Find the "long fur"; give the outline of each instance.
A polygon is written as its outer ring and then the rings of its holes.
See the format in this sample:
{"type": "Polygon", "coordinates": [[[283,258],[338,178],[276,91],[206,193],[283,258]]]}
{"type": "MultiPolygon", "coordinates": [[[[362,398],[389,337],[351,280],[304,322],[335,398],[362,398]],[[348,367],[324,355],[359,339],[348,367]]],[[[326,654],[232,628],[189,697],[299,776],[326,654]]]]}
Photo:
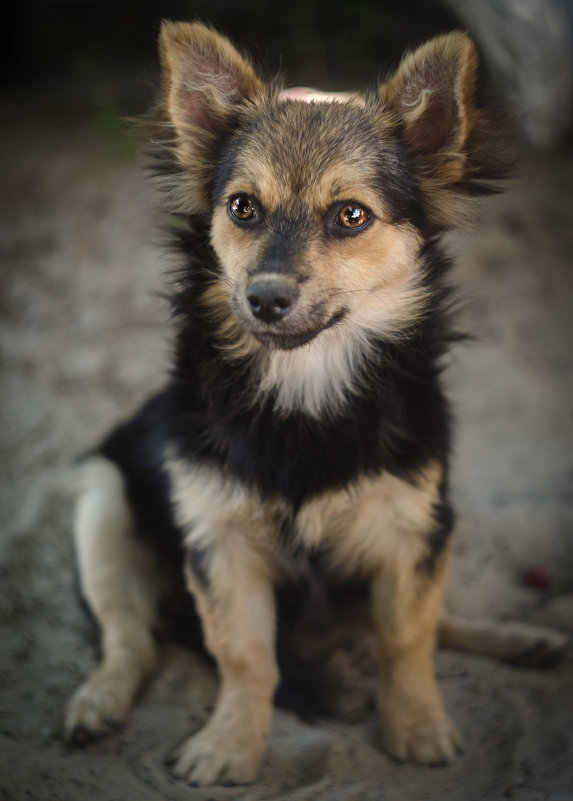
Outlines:
{"type": "MultiPolygon", "coordinates": [[[[66,727],[70,738],[83,740],[111,729],[110,721],[124,719],[135,693],[156,660],[151,633],[161,627],[160,608],[195,632],[198,612],[206,647],[217,663],[222,683],[213,716],[202,731],[179,748],[175,773],[198,784],[251,781],[257,773],[271,724],[271,707],[279,676],[275,655],[275,589],[325,580],[335,587],[359,579],[377,632],[382,677],[378,699],[385,748],[399,759],[438,764],[453,760],[460,740],[443,708],[432,667],[453,516],[448,499],[450,410],[441,388],[442,358],[454,338],[447,262],[438,235],[473,218],[472,196],[492,190],[491,180],[504,178],[508,163],[489,110],[481,105],[476,88],[477,55],[464,34],[442,36],[407,57],[392,78],[373,92],[306,103],[283,93],[276,82],[266,83],[228,41],[203,25],[165,23],[160,42],[164,84],[159,108],[146,124],[167,210],[180,218],[173,238],[182,263],[172,282],[171,299],[175,337],[169,378],[164,390],[106,438],[84,469],[87,483],[80,500],[76,537],[85,596],[103,632],[103,664],[69,703],[66,727]],[[122,512],[113,522],[110,508],[122,512]]],[[[467,648],[477,642],[506,657],[528,647],[527,631],[510,640],[482,626],[467,637],[456,621],[442,627],[445,636],[467,648]]],[[[547,636],[548,650],[560,645],[547,636]]]]}

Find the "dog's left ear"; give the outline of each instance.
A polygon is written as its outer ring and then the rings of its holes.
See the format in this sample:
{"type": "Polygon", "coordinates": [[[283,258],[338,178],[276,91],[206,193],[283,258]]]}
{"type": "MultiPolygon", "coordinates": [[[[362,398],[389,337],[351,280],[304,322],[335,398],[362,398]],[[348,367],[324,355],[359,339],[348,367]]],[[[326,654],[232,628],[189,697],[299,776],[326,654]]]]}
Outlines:
{"type": "Polygon", "coordinates": [[[418,176],[419,186],[430,220],[440,227],[459,227],[472,215],[466,215],[464,197],[496,191],[488,181],[506,177],[513,161],[507,149],[505,120],[478,104],[476,97],[478,58],[475,46],[465,33],[453,32],[436,38],[405,57],[395,74],[379,90],[381,102],[402,128],[404,138],[418,176]]]}
{"type": "Polygon", "coordinates": [[[380,88],[381,99],[399,115],[404,126],[405,137],[413,150],[422,156],[440,152],[458,153],[462,151],[471,131],[475,116],[474,98],[478,63],[477,53],[474,45],[467,35],[460,33],[451,33],[434,39],[404,58],[399,68],[391,80],[380,88]]]}

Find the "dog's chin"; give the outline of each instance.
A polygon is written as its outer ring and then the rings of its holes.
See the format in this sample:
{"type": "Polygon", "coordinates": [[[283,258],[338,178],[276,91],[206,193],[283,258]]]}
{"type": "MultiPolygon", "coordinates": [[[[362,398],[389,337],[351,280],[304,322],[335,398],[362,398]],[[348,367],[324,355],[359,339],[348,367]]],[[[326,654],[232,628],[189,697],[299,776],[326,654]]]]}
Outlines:
{"type": "Polygon", "coordinates": [[[262,331],[249,331],[259,343],[270,350],[274,350],[291,351],[305,346],[312,342],[319,334],[328,329],[341,322],[346,313],[346,310],[341,310],[337,312],[323,324],[311,329],[306,329],[301,331],[281,332],[269,329],[262,331]]]}

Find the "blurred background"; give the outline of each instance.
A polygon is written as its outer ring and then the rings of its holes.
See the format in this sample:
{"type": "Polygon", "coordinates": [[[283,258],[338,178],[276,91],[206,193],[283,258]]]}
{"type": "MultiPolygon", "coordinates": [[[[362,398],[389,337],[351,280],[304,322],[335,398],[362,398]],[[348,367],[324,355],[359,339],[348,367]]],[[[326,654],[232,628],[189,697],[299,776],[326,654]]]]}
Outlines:
{"type": "Polygon", "coordinates": [[[285,3],[270,3],[263,0],[166,0],[160,3],[146,0],[25,0],[10,4],[5,21],[0,81],[10,97],[29,95],[35,102],[90,115],[95,125],[110,133],[119,114],[142,111],[151,98],[150,88],[157,76],[156,41],[161,18],[198,19],[211,22],[243,46],[271,72],[284,67],[290,82],[329,88],[349,89],[370,83],[398,60],[405,48],[415,45],[432,35],[462,26],[475,37],[496,88],[513,103],[520,115],[524,137],[536,146],[554,146],[570,132],[573,91],[573,0],[352,0],[295,0],[285,3]]]}
{"type": "MultiPolygon", "coordinates": [[[[327,89],[358,89],[383,77],[408,49],[435,34],[462,27],[476,39],[490,84],[516,111],[520,164],[506,192],[485,202],[481,225],[472,232],[446,238],[457,259],[453,278],[465,303],[459,323],[475,340],[454,347],[444,379],[457,416],[451,490],[458,517],[446,605],[468,617],[529,621],[573,632],[573,299],[572,0],[274,0],[20,0],[3,9],[0,88],[0,800],[19,801],[184,800],[207,797],[171,779],[163,761],[169,751],[204,720],[216,680],[207,670],[210,697],[188,652],[165,664],[122,733],[86,752],[67,752],[59,738],[65,702],[95,665],[95,650],[88,642],[89,627],[73,590],[71,464],[165,381],[169,341],[168,311],[160,294],[163,273],[175,263],[155,242],[158,215],[137,143],[121,119],[144,111],[153,99],[158,80],[157,36],[161,19],[203,19],[229,35],[272,74],[282,69],[289,85],[312,85],[327,89]]],[[[553,671],[518,671],[490,660],[443,651],[437,654],[438,676],[448,707],[467,742],[466,755],[451,769],[430,771],[393,764],[376,746],[374,721],[308,726],[279,712],[260,783],[240,796],[247,801],[275,798],[292,801],[381,799],[381,784],[393,799],[482,800],[516,795],[522,801],[562,801],[573,788],[573,655],[553,671]]],[[[235,796],[231,787],[209,795],[221,801],[235,796]]]]}

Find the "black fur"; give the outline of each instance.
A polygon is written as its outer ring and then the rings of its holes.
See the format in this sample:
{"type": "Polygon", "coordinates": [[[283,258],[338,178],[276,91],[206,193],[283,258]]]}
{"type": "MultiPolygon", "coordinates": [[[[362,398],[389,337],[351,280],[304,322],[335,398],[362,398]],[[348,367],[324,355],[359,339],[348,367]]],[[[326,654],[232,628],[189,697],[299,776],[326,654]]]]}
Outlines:
{"type": "MultiPolygon", "coordinates": [[[[449,265],[440,248],[435,228],[427,219],[408,145],[399,121],[380,129],[375,121],[383,114],[378,96],[370,93],[365,106],[288,104],[273,100],[256,111],[235,115],[212,148],[207,161],[214,165],[206,190],[211,208],[222,200],[247,141],[252,153],[258,147],[273,151],[277,174],[287,176],[290,189],[309,185],[308,161],[317,172],[357,148],[369,165],[371,188],[379,194],[393,224],[412,224],[426,240],[419,258],[422,286],[431,300],[428,311],[403,339],[378,339],[364,373],[360,391],[347,399],[347,404],[316,419],[302,411],[276,412],[274,395],[255,400],[256,372],[249,360],[224,360],[214,340],[212,315],[202,302],[203,293],[221,271],[209,245],[209,215],[184,217],[175,237],[184,264],[174,280],[171,298],[176,334],[171,376],[164,390],[147,404],[132,421],[119,427],[102,445],[101,452],[121,467],[141,531],[170,552],[174,560],[181,557],[183,532],[178,532],[171,515],[168,478],[162,466],[167,447],[188,462],[212,466],[245,484],[264,499],[282,498],[290,508],[287,520],[277,521],[278,545],[288,553],[300,505],[326,491],[344,488],[384,471],[414,483],[429,461],[443,465],[445,477],[435,515],[435,525],[428,533],[428,555],[417,568],[431,574],[448,540],[452,525],[452,513],[447,500],[447,471],[450,447],[450,409],[440,387],[440,360],[456,334],[452,331],[447,276],[449,265]],[[291,130],[288,149],[283,126],[289,119],[291,130]],[[306,144],[305,131],[312,131],[312,145],[306,144]],[[300,130],[299,141],[292,141],[292,129],[300,130]],[[312,161],[317,152],[322,154],[320,165],[312,161]]],[[[279,207],[268,222],[273,233],[260,265],[265,272],[292,270],[298,245],[313,228],[305,209],[303,192],[299,206],[279,207]]],[[[169,148],[163,148],[154,169],[161,175],[182,181],[182,172],[169,148]]],[[[205,553],[188,553],[186,562],[205,582],[205,553]]],[[[495,177],[488,168],[482,178],[495,177]]]]}
{"type": "MultiPolygon", "coordinates": [[[[439,386],[439,360],[451,337],[444,308],[446,295],[443,290],[434,310],[409,339],[400,343],[376,342],[375,362],[369,367],[363,391],[340,411],[319,420],[299,411],[284,415],[273,410],[275,398],[271,396],[261,402],[253,402],[253,379],[248,362],[224,362],[213,342],[209,318],[199,300],[212,272],[208,249],[193,250],[194,237],[181,236],[180,246],[191,262],[188,270],[183,273],[173,301],[179,327],[173,376],[167,391],[172,415],[168,423],[172,442],[182,457],[214,465],[259,491],[264,499],[279,495],[288,501],[295,512],[303,502],[327,490],[350,485],[364,476],[385,471],[414,481],[418,470],[432,460],[447,463],[450,441],[449,408],[439,386]]],[[[424,262],[428,282],[435,281],[445,268],[436,246],[427,245],[424,262]]]]}
{"type": "Polygon", "coordinates": [[[167,392],[163,392],[150,399],[133,418],[123,423],[110,433],[98,449],[101,454],[117,464],[124,476],[128,500],[136,518],[138,533],[166,552],[182,554],[181,536],[172,518],[169,479],[163,468],[169,416],[167,392]]]}
{"type": "MultiPolygon", "coordinates": [[[[450,338],[446,314],[439,304],[411,339],[400,344],[378,341],[376,354],[381,366],[369,370],[365,389],[337,414],[318,420],[300,411],[281,415],[273,410],[274,397],[254,404],[248,364],[241,362],[224,362],[211,340],[209,319],[199,301],[204,283],[210,280],[212,270],[208,249],[188,249],[189,235],[183,234],[180,243],[191,265],[183,274],[173,300],[179,326],[172,379],[162,393],[150,400],[133,420],[120,426],[101,446],[101,452],[120,466],[127,482],[128,497],[136,513],[140,531],[176,557],[183,535],[172,522],[168,479],[162,464],[168,445],[185,459],[215,466],[259,492],[263,498],[281,497],[289,502],[293,518],[303,502],[327,490],[345,487],[384,470],[415,483],[419,470],[431,460],[447,465],[450,443],[450,410],[439,386],[439,360],[450,338]]],[[[452,525],[445,484],[441,504],[436,510],[436,528],[428,533],[430,551],[422,567],[429,572],[445,546],[452,525]]],[[[426,249],[426,273],[430,281],[444,269],[437,250],[430,245],[426,249]]],[[[283,547],[293,526],[280,524],[283,547]]],[[[203,556],[192,561],[195,568],[203,564],[203,556]]]]}

